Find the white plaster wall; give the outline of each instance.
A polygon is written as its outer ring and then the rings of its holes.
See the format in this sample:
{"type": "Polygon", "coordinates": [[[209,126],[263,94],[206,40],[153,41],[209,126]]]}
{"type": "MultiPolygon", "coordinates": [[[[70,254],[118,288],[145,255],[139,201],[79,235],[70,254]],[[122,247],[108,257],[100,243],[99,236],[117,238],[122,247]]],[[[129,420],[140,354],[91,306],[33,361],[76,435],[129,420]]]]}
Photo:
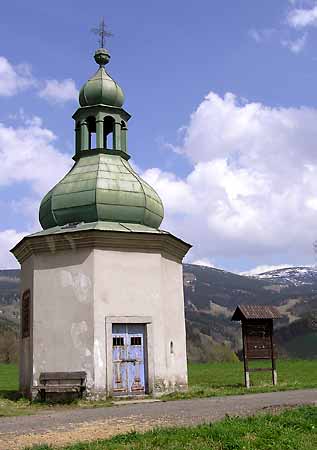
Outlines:
{"type": "Polygon", "coordinates": [[[105,317],[126,316],[152,317],[153,331],[152,336],[153,340],[149,357],[153,360],[154,380],[154,386],[172,387],[176,384],[187,385],[186,347],[185,336],[184,307],[182,277],[182,265],[169,260],[156,253],[125,252],[102,250],[95,249],[94,253],[95,279],[95,303],[94,310],[95,332],[94,338],[95,374],[95,389],[106,389],[106,368],[103,358],[106,352],[105,317]],[[171,356],[169,345],[173,339],[175,353],[171,356]]]}
{"type": "Polygon", "coordinates": [[[22,270],[22,289],[30,288],[33,300],[33,365],[32,361],[32,339],[24,343],[24,354],[22,358],[21,385],[36,386],[41,372],[67,371],[87,371],[87,386],[97,391],[105,391],[107,378],[106,341],[106,332],[105,319],[111,317],[136,317],[151,318],[151,342],[149,342],[149,365],[151,365],[151,383],[156,391],[187,386],[186,348],[182,272],[182,265],[163,257],[160,253],[103,250],[99,249],[76,249],[71,251],[37,254],[23,263],[22,270]],[[170,341],[173,341],[174,354],[170,352],[170,341]]]}
{"type": "Polygon", "coordinates": [[[95,249],[94,253],[95,261],[95,305],[94,309],[95,331],[94,341],[95,347],[95,389],[106,389],[106,365],[102,361],[106,354],[105,318],[112,316],[152,316],[157,322],[161,322],[160,293],[161,285],[160,280],[161,258],[159,254],[102,250],[95,249]]]}
{"type": "Polygon", "coordinates": [[[187,367],[186,344],[185,316],[184,311],[183,276],[183,272],[182,265],[169,259],[162,257],[161,269],[162,283],[162,296],[161,300],[164,311],[164,323],[166,368],[164,368],[164,373],[160,372],[156,374],[163,377],[168,380],[167,388],[172,389],[176,386],[187,386],[187,367]],[[171,352],[171,343],[172,341],[173,352],[171,352]]]}
{"type": "Polygon", "coordinates": [[[33,357],[33,385],[37,386],[40,372],[69,371],[75,371],[86,370],[88,385],[92,385],[94,376],[93,371],[93,289],[94,281],[93,277],[94,265],[92,250],[86,249],[80,249],[69,252],[58,252],[54,254],[39,254],[34,256],[34,294],[33,298],[34,306],[33,357]]]}
{"type": "MultiPolygon", "coordinates": [[[[20,389],[23,394],[28,395],[30,394],[32,383],[33,365],[32,342],[33,326],[32,328],[33,320],[33,255],[21,264],[21,295],[26,290],[30,289],[31,296],[30,299],[30,337],[22,339],[20,327],[20,347],[19,370],[19,377],[20,389]]],[[[20,317],[22,317],[22,302],[20,299],[20,317]]]]}

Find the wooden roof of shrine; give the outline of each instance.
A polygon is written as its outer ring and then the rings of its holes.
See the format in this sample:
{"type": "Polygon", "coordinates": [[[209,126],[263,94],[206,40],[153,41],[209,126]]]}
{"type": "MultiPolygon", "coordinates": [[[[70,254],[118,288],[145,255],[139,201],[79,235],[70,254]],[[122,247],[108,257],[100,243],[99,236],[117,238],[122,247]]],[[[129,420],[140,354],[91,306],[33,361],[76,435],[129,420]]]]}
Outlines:
{"type": "Polygon", "coordinates": [[[281,315],[277,308],[273,306],[263,305],[238,305],[233,315],[231,320],[234,321],[255,320],[258,319],[266,320],[271,319],[277,319],[281,318],[281,315]]]}

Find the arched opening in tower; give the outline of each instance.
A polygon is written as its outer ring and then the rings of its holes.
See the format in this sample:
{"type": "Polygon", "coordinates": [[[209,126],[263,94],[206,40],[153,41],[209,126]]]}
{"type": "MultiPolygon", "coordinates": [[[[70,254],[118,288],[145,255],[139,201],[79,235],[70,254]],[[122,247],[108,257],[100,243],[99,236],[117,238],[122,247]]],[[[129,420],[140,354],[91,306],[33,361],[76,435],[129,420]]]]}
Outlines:
{"type": "Polygon", "coordinates": [[[80,121],[78,121],[76,122],[75,133],[75,142],[76,154],[80,152],[81,150],[81,125],[80,121]]]}
{"type": "Polygon", "coordinates": [[[125,122],[123,121],[121,121],[121,147],[122,151],[127,152],[127,126],[125,122]]]}
{"type": "Polygon", "coordinates": [[[95,117],[91,116],[87,118],[87,123],[89,135],[89,149],[95,149],[96,147],[96,121],[95,117]]]}
{"type": "Polygon", "coordinates": [[[104,148],[112,150],[113,149],[114,138],[113,140],[114,126],[114,121],[113,117],[109,116],[106,116],[104,120],[104,148]]]}

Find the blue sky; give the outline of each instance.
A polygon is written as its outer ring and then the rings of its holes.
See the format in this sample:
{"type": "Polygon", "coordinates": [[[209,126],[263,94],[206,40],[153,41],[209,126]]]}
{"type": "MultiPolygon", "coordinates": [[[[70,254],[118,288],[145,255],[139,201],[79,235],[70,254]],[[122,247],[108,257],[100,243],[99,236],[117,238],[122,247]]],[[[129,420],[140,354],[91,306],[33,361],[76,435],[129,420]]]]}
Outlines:
{"type": "Polygon", "coordinates": [[[114,36],[106,42],[112,56],[108,71],[124,90],[126,98],[124,108],[132,114],[129,127],[129,151],[139,171],[159,192],[165,204],[166,216],[163,227],[194,244],[188,261],[213,265],[235,271],[247,271],[259,266],[314,264],[312,244],[317,237],[317,157],[317,88],[317,1],[261,0],[198,0],[194,2],[172,1],[105,2],[61,1],[49,2],[12,0],[1,5],[0,28],[0,153],[4,163],[0,172],[0,267],[12,267],[16,264],[7,251],[23,234],[38,230],[37,211],[40,199],[68,168],[73,152],[73,113],[77,108],[76,91],[97,68],[91,56],[97,46],[96,37],[90,32],[103,14],[114,36]]]}

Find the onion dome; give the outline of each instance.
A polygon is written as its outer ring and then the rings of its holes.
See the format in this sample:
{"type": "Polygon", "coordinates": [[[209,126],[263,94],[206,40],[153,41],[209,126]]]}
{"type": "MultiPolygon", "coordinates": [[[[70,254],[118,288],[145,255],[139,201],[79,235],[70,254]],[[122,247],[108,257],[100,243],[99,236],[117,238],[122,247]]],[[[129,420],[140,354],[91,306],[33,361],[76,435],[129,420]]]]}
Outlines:
{"type": "Polygon", "coordinates": [[[112,222],[141,224],[153,228],[158,228],[163,220],[163,205],[161,199],[152,187],[138,176],[127,160],[118,155],[99,153],[99,154],[83,157],[79,159],[71,170],[43,199],[40,208],[40,223],[44,229],[72,223],[106,221],[112,222]]]}
{"type": "Polygon", "coordinates": [[[110,61],[110,54],[106,49],[100,48],[95,53],[94,58],[96,62],[100,67],[93,77],[88,80],[83,86],[80,91],[79,98],[79,102],[82,107],[95,105],[99,104],[103,104],[111,106],[120,107],[124,104],[124,95],[122,90],[118,84],[109,76],[104,67],[110,61]]]}

